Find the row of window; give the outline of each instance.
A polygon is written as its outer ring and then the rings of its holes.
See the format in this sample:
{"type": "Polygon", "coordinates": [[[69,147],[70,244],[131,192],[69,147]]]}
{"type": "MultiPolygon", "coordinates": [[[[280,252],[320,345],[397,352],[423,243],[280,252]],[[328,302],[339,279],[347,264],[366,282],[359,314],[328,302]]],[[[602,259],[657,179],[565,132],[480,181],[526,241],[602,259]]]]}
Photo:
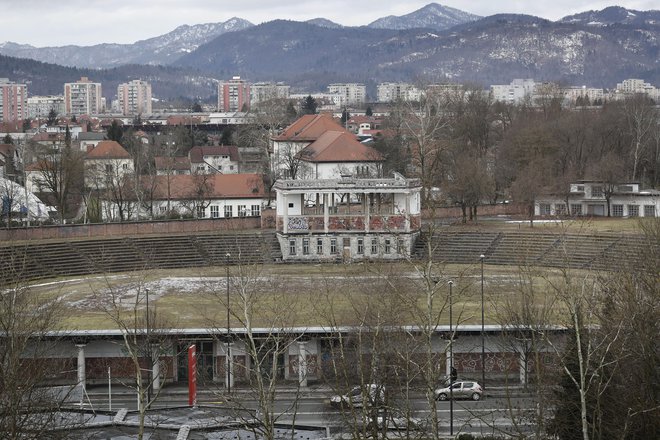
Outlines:
{"type": "MultiPolygon", "coordinates": [[[[248,205],[237,205],[237,217],[245,217],[249,216],[256,217],[260,215],[260,210],[261,206],[257,204],[258,205],[251,205],[248,210],[248,205]]],[[[210,218],[220,218],[220,205],[210,205],[210,218]]],[[[223,215],[226,218],[230,218],[234,216],[233,213],[233,205],[225,205],[223,215]]],[[[206,212],[205,207],[199,205],[198,210],[198,216],[202,218],[206,217],[206,212]]]]}
{"type": "MultiPolygon", "coordinates": [[[[370,242],[361,236],[356,239],[356,250],[358,255],[365,255],[367,249],[369,255],[379,255],[381,251],[381,244],[379,238],[371,238],[370,242]]],[[[324,255],[324,239],[320,237],[315,239],[309,238],[302,238],[302,255],[312,255],[312,247],[315,240],[316,250],[317,255],[324,255]]],[[[401,254],[405,254],[405,243],[403,239],[396,240],[396,249],[394,249],[394,240],[387,238],[382,241],[382,250],[383,254],[391,254],[394,252],[401,254]]],[[[289,238],[289,255],[294,256],[298,253],[298,239],[294,238],[289,238]]],[[[330,238],[329,244],[330,248],[330,254],[335,255],[339,254],[339,245],[338,238],[330,238]]],[[[351,246],[351,238],[346,237],[341,240],[342,247],[346,248],[351,246]]]]}
{"type": "MultiPolygon", "coordinates": [[[[624,217],[624,204],[611,204],[611,215],[615,217],[624,217]]],[[[628,217],[639,217],[640,213],[640,205],[630,204],[627,207],[627,213],[628,217]]],[[[543,203],[539,205],[539,213],[543,216],[548,216],[552,215],[552,208],[551,204],[543,203]]],[[[655,205],[643,205],[643,212],[645,217],[655,217],[655,205]]],[[[570,215],[581,216],[583,213],[581,204],[570,204],[570,215]]],[[[555,210],[554,215],[562,216],[567,214],[565,204],[555,204],[555,210]]]]}

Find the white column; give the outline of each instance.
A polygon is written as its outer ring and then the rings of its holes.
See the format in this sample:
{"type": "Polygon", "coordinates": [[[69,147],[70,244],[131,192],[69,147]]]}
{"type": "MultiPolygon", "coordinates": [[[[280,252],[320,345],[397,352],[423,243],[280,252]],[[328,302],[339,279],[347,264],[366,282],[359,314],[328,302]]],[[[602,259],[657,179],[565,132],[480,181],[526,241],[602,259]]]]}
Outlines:
{"type": "Polygon", "coordinates": [[[153,350],[152,355],[153,360],[152,371],[153,382],[152,385],[154,391],[157,392],[160,390],[161,383],[160,372],[160,365],[157,350],[153,350]]]}
{"type": "Polygon", "coordinates": [[[370,208],[371,194],[367,193],[364,194],[365,204],[365,232],[368,233],[370,232],[370,208]]]}
{"type": "Polygon", "coordinates": [[[286,234],[288,233],[288,198],[287,193],[283,192],[282,194],[283,212],[283,233],[286,234]]]}
{"type": "Polygon", "coordinates": [[[329,200],[330,198],[328,193],[324,193],[323,195],[324,205],[324,232],[327,234],[329,231],[329,200]]]}
{"type": "Polygon", "coordinates": [[[449,349],[449,344],[451,344],[451,342],[449,342],[448,345],[448,347],[446,351],[446,373],[447,377],[450,377],[451,373],[451,353],[449,349]]]}
{"type": "Polygon", "coordinates": [[[77,381],[79,385],[81,385],[84,390],[86,387],[86,378],[85,359],[85,355],[84,350],[85,344],[75,344],[78,349],[77,364],[77,381]]]}
{"type": "Polygon", "coordinates": [[[405,194],[405,232],[410,232],[410,192],[409,192],[405,194]]]}
{"type": "Polygon", "coordinates": [[[527,369],[526,358],[524,350],[521,350],[519,354],[519,366],[520,384],[522,385],[526,385],[527,383],[527,369]]]}
{"type": "Polygon", "coordinates": [[[225,358],[225,376],[224,380],[226,389],[228,387],[233,388],[234,386],[233,356],[234,356],[232,348],[233,343],[226,343],[225,358]],[[229,380],[226,379],[228,375],[229,380]]]}
{"type": "Polygon", "coordinates": [[[298,344],[299,351],[298,358],[298,375],[299,385],[302,387],[307,387],[307,352],[306,347],[307,341],[299,341],[298,344]]]}

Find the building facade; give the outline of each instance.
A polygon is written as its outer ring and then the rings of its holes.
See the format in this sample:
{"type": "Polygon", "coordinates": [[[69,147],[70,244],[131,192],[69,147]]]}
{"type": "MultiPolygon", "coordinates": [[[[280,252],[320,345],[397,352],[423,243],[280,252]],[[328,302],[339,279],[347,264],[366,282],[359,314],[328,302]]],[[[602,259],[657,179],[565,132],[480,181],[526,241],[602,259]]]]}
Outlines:
{"type": "Polygon", "coordinates": [[[521,102],[525,99],[534,95],[536,90],[536,82],[532,79],[514,79],[509,85],[491,85],[491,92],[494,100],[510,104],[516,104],[521,102]]]}
{"type": "Polygon", "coordinates": [[[328,92],[331,94],[337,94],[342,98],[341,106],[351,106],[360,107],[364,105],[366,101],[366,87],[364,84],[354,83],[337,83],[328,85],[328,92]]]}
{"type": "Polygon", "coordinates": [[[65,83],[64,88],[64,93],[65,113],[72,116],[89,115],[93,115],[101,113],[103,109],[101,84],[92,82],[86,77],[81,77],[80,80],[74,83],[65,83]]]}
{"type": "Polygon", "coordinates": [[[7,78],[0,78],[0,122],[22,121],[28,117],[27,108],[27,85],[10,82],[7,78]]]}
{"type": "Polygon", "coordinates": [[[640,190],[638,183],[609,184],[597,181],[581,181],[571,184],[568,194],[563,195],[551,194],[540,197],[535,203],[535,216],[605,216],[609,215],[613,217],[660,217],[660,191],[654,190],[640,190]]]}
{"type": "Polygon", "coordinates": [[[387,83],[381,83],[377,85],[377,102],[383,102],[410,101],[419,101],[421,98],[421,91],[416,87],[411,84],[405,83],[395,83],[389,82],[387,83]]]}
{"type": "Polygon", "coordinates": [[[52,110],[58,115],[62,115],[65,114],[65,110],[64,97],[61,95],[53,95],[49,96],[37,96],[27,97],[28,116],[31,118],[47,118],[52,110]]]}
{"type": "Polygon", "coordinates": [[[152,95],[151,86],[148,82],[140,80],[134,80],[127,83],[120,84],[117,90],[117,94],[119,109],[124,116],[148,115],[152,113],[152,95]]]}
{"type": "Polygon", "coordinates": [[[236,112],[249,110],[250,102],[250,83],[238,76],[234,76],[231,80],[225,81],[220,81],[218,84],[218,112],[236,112]]]}
{"type": "Polygon", "coordinates": [[[284,260],[353,260],[374,259],[395,260],[409,258],[421,227],[420,191],[421,185],[418,179],[408,179],[395,172],[393,178],[365,179],[346,177],[338,179],[290,180],[279,180],[274,187],[277,198],[277,236],[284,260]]]}
{"type": "Polygon", "coordinates": [[[290,94],[290,86],[283,83],[263,82],[255,83],[250,86],[250,105],[253,106],[261,102],[273,99],[288,99],[290,94]]]}

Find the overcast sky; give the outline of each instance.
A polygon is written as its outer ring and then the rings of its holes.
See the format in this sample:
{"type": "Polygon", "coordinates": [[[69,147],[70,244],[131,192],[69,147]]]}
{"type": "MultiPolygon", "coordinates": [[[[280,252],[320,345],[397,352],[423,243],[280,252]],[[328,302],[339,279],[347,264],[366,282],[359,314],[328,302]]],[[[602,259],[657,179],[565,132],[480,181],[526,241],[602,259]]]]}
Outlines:
{"type": "MultiPolygon", "coordinates": [[[[392,15],[404,15],[427,5],[432,0],[185,0],[0,0],[0,42],[8,41],[39,46],[58,46],[67,44],[90,45],[100,43],[130,43],[166,33],[183,24],[195,24],[213,22],[223,22],[233,17],[243,18],[255,24],[276,19],[287,19],[299,21],[322,17],[347,26],[365,25],[381,17],[392,15]]],[[[616,3],[587,0],[512,0],[504,2],[489,0],[443,0],[438,3],[483,16],[499,13],[524,13],[554,20],[564,16],[593,9],[600,9],[615,4],[637,10],[659,9],[658,0],[620,0],[616,3]]]]}

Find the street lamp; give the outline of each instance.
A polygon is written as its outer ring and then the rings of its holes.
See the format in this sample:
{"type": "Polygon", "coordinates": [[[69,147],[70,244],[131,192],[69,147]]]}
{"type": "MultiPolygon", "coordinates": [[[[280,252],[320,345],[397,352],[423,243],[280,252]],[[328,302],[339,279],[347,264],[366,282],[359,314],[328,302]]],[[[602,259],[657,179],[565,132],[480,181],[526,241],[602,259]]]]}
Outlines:
{"type": "Polygon", "coordinates": [[[226,316],[227,345],[227,353],[226,380],[227,392],[230,393],[231,391],[231,361],[232,363],[231,354],[230,327],[230,312],[229,303],[230,299],[229,276],[229,260],[231,256],[231,253],[226,253],[226,305],[227,309],[226,316]]]}
{"type": "Polygon", "coordinates": [[[481,338],[482,348],[481,358],[482,368],[482,386],[485,391],[485,332],[484,293],[484,263],[485,255],[481,253],[480,257],[481,269],[481,338]]]}
{"type": "Polygon", "coordinates": [[[151,391],[152,377],[151,370],[153,363],[150,341],[150,328],[149,305],[149,289],[145,287],[146,301],[146,344],[148,353],[149,365],[148,373],[147,394],[147,404],[151,399],[151,391]]]}
{"type": "Polygon", "coordinates": [[[452,294],[452,290],[454,282],[450,280],[448,283],[449,285],[449,327],[450,339],[449,343],[450,359],[450,421],[450,436],[453,436],[453,374],[454,370],[453,361],[453,324],[452,307],[453,301],[452,294]]]}

